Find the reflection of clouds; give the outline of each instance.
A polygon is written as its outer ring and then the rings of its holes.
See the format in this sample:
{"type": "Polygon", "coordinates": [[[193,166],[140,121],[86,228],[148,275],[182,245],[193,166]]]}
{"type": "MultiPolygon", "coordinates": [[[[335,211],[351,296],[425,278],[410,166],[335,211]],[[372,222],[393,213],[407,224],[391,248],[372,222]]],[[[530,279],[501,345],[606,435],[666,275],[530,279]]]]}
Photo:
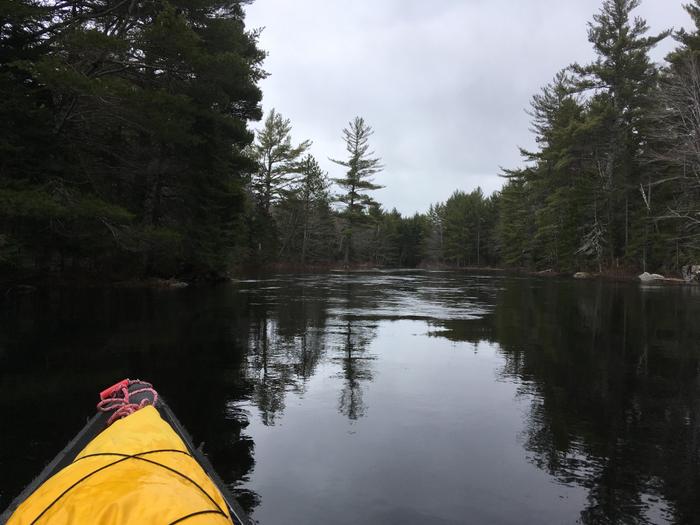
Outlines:
{"type": "MultiPolygon", "coordinates": [[[[402,319],[425,320],[464,320],[477,319],[486,315],[489,311],[485,302],[474,294],[474,290],[467,286],[446,287],[432,286],[421,279],[411,279],[405,278],[396,283],[383,278],[377,283],[361,281],[353,281],[354,286],[366,287],[367,299],[372,300],[369,305],[360,301],[347,302],[333,301],[328,313],[337,316],[351,316],[362,319],[384,319],[395,320],[402,319]],[[401,285],[401,281],[408,281],[411,285],[401,285]]],[[[364,293],[362,288],[355,293],[364,293]]]]}
{"type": "Polygon", "coordinates": [[[303,391],[305,383],[314,373],[316,367],[332,349],[330,357],[340,365],[339,377],[343,378],[343,386],[339,394],[339,411],[354,421],[367,411],[362,395],[367,383],[372,381],[371,356],[365,355],[367,347],[376,335],[377,321],[399,319],[424,320],[430,322],[476,320],[488,313],[487,296],[495,294],[492,282],[488,285],[473,277],[467,278],[444,272],[416,271],[392,273],[377,271],[282,277],[236,281],[237,291],[250,296],[251,320],[249,332],[248,377],[253,383],[253,397],[265,425],[273,425],[285,408],[285,398],[288,391],[303,391]]]}
{"type": "MultiPolygon", "coordinates": [[[[456,278],[454,273],[423,271],[413,271],[395,275],[385,272],[329,274],[299,277],[261,280],[259,287],[245,288],[240,291],[253,291],[257,296],[264,295],[276,303],[282,296],[286,301],[297,303],[301,298],[284,287],[294,286],[296,290],[302,290],[315,300],[322,300],[327,308],[328,317],[343,317],[350,315],[359,318],[427,319],[442,320],[476,319],[490,312],[490,304],[485,299],[494,295],[498,289],[493,284],[493,278],[485,282],[477,276],[466,278],[456,278]],[[348,297],[348,286],[352,290],[348,297]]],[[[257,282],[249,279],[245,284],[257,282]]]]}
{"type": "Polygon", "coordinates": [[[367,391],[376,374],[374,358],[368,350],[382,321],[412,318],[426,322],[428,335],[458,342],[497,342],[505,362],[496,380],[519,383],[519,399],[527,404],[520,440],[530,462],[563,484],[587,488],[589,500],[579,518],[585,523],[657,523],[697,515],[695,475],[700,464],[696,429],[700,428],[697,309],[682,290],[654,293],[640,292],[637,286],[617,287],[601,283],[578,283],[526,279],[476,278],[460,274],[415,273],[393,276],[382,273],[311,276],[270,279],[256,287],[256,283],[245,284],[249,291],[248,378],[253,386],[252,400],[257,406],[265,425],[274,425],[285,408],[285,397],[290,391],[303,392],[307,381],[316,373],[319,363],[331,364],[337,371],[333,377],[338,380],[337,410],[352,422],[368,414],[367,391]]]}

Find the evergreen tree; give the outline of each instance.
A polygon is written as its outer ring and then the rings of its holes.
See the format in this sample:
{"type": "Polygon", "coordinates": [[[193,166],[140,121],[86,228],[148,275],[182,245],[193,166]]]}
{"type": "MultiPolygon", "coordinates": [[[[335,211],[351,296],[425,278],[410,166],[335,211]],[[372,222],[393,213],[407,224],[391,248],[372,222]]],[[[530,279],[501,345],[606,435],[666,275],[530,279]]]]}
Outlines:
{"type": "Polygon", "coordinates": [[[444,218],[444,258],[457,266],[465,266],[471,262],[474,242],[473,238],[474,234],[473,213],[470,195],[458,190],[453,193],[445,203],[444,218]]]}
{"type": "Polygon", "coordinates": [[[386,213],[378,204],[374,204],[369,211],[369,219],[372,225],[371,234],[369,230],[356,237],[356,252],[374,264],[383,267],[397,267],[401,266],[400,257],[400,231],[402,219],[401,215],[395,208],[386,213]]]}
{"type": "Polygon", "coordinates": [[[402,246],[413,246],[408,250],[401,253],[410,254],[406,260],[414,261],[411,266],[423,263],[440,263],[447,262],[455,266],[498,264],[499,255],[496,236],[499,209],[498,204],[500,197],[498,193],[486,198],[481,189],[477,188],[468,194],[457,189],[446,202],[431,205],[426,215],[417,215],[410,219],[404,219],[403,227],[402,246]],[[410,244],[404,241],[412,238],[410,244]]]}
{"type": "Polygon", "coordinates": [[[541,268],[574,270],[579,265],[578,260],[589,226],[595,225],[595,212],[590,205],[599,199],[596,175],[591,164],[591,140],[585,105],[571,93],[571,77],[564,70],[557,75],[552,83],[544,87],[540,93],[534,96],[531,105],[532,129],[536,134],[536,141],[540,148],[537,152],[521,151],[526,160],[535,164],[525,175],[537,206],[531,219],[535,232],[531,244],[534,265],[541,268]]]}
{"type": "Polygon", "coordinates": [[[345,221],[343,236],[344,248],[344,265],[349,265],[351,255],[354,229],[364,222],[366,218],[366,211],[377,202],[366,192],[383,188],[373,183],[373,176],[382,171],[381,159],[373,156],[374,152],[370,151],[369,139],[373,133],[372,128],[360,117],[356,117],[343,131],[343,136],[346,146],[348,157],[347,161],[331,159],[331,161],[347,169],[346,176],[332,180],[345,191],[336,198],[345,205],[342,215],[345,221]]]}
{"type": "Polygon", "coordinates": [[[251,154],[259,166],[258,171],[253,178],[252,185],[260,206],[266,215],[270,214],[271,207],[282,195],[284,191],[289,189],[295,182],[301,169],[299,160],[312,144],[307,139],[296,146],[292,145],[291,131],[292,127],[289,119],[285,119],[273,108],[265,119],[263,129],[256,133],[256,141],[251,148],[251,154]]]}
{"type": "Polygon", "coordinates": [[[473,265],[481,265],[484,260],[482,248],[488,243],[486,226],[490,222],[486,212],[491,211],[481,189],[477,189],[468,194],[457,190],[445,203],[442,215],[443,235],[443,254],[445,259],[458,266],[473,265]]]}
{"type": "Polygon", "coordinates": [[[301,265],[305,264],[310,253],[317,257],[330,256],[328,249],[329,245],[328,240],[331,229],[329,220],[330,216],[330,195],[329,191],[330,183],[326,174],[313,156],[309,155],[302,161],[301,172],[302,176],[297,192],[302,205],[302,238],[300,259],[301,265]]]}
{"type": "Polygon", "coordinates": [[[604,211],[599,224],[609,251],[610,264],[614,264],[619,257],[625,256],[630,260],[638,259],[646,241],[643,231],[646,218],[643,201],[638,195],[643,169],[639,161],[649,129],[647,114],[650,103],[650,94],[657,82],[657,70],[647,55],[651,49],[671,33],[666,31],[654,36],[645,36],[649,29],[646,21],[638,17],[632,19],[631,12],[640,5],[640,0],[605,0],[600,11],[589,25],[589,39],[597,56],[594,62],[585,66],[574,64],[571,70],[578,75],[576,88],[582,92],[592,90],[593,96],[589,111],[590,125],[595,126],[599,144],[594,154],[599,165],[600,185],[605,198],[604,211]]]}
{"type": "Polygon", "coordinates": [[[299,163],[299,177],[294,188],[286,192],[275,213],[279,218],[282,247],[279,255],[284,259],[294,259],[304,266],[308,261],[315,262],[328,261],[332,255],[333,238],[335,234],[330,205],[331,200],[329,190],[330,183],[327,176],[313,156],[309,154],[299,163]]]}
{"type": "Polygon", "coordinates": [[[16,269],[94,271],[132,274],[214,273],[224,271],[235,253],[243,200],[243,175],[252,167],[241,152],[253,139],[245,124],[260,117],[258,80],[265,75],[259,67],[264,55],[256,46],[256,34],[245,31],[242,2],[233,0],[208,0],[177,7],[169,3],[43,2],[24,0],[11,3],[0,28],[0,114],[4,124],[0,133],[1,162],[0,209],[3,239],[13,246],[12,260],[16,269]]]}
{"type": "Polygon", "coordinates": [[[280,234],[272,213],[272,207],[292,189],[299,176],[301,157],[310,146],[311,142],[307,140],[296,146],[292,144],[290,119],[286,119],[273,108],[265,119],[263,128],[256,133],[256,140],[247,152],[257,165],[257,169],[251,180],[251,194],[256,204],[249,221],[252,243],[251,247],[258,263],[270,262],[287,249],[284,239],[280,240],[280,234]]]}
{"type": "Polygon", "coordinates": [[[399,250],[398,267],[414,268],[420,266],[426,258],[427,239],[430,229],[430,225],[427,216],[417,213],[410,217],[402,218],[399,227],[399,250]]]}
{"type": "Polygon", "coordinates": [[[697,59],[700,52],[700,0],[692,0],[692,3],[683,6],[686,11],[690,16],[695,27],[694,30],[688,31],[682,28],[674,34],[674,39],[680,43],[680,47],[673,51],[667,58],[668,62],[675,66],[689,58],[693,58],[697,59]]]}
{"type": "Polygon", "coordinates": [[[496,231],[502,263],[508,266],[521,267],[531,267],[533,263],[532,242],[535,232],[535,225],[532,219],[534,215],[535,201],[530,183],[527,182],[527,170],[516,170],[506,172],[507,181],[500,192],[499,207],[499,216],[496,231]]]}

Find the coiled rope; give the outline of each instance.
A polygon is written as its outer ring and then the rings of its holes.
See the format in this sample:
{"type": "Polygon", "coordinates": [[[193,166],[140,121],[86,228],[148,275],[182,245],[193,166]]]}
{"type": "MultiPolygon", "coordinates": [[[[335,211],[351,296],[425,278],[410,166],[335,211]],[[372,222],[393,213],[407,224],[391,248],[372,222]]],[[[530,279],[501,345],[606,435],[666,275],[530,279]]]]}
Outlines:
{"type": "Polygon", "coordinates": [[[114,412],[108,420],[107,425],[111,425],[115,421],[125,417],[148,405],[156,405],[158,398],[157,391],[153,388],[152,384],[139,380],[135,380],[125,379],[100,393],[100,400],[97,405],[97,409],[102,412],[114,412]],[[144,397],[140,402],[136,403],[131,401],[132,397],[144,393],[151,394],[151,399],[144,397]],[[139,384],[141,387],[131,391],[128,389],[135,384],[139,384]]]}

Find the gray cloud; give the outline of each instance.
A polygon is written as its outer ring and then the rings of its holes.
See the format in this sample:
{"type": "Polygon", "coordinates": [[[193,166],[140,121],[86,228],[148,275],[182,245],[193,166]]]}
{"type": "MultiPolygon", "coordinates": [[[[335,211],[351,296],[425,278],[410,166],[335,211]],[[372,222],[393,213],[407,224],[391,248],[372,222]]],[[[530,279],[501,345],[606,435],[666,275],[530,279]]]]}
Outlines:
{"type": "MultiPolygon", "coordinates": [[[[247,8],[249,27],[265,27],[259,42],[269,54],[264,67],[271,75],[262,82],[264,111],[274,107],[292,121],[294,140],[313,139],[312,151],[331,176],[341,176],[343,170],[326,159],[346,156],[340,130],[356,115],[362,115],[375,130],[372,145],[387,167],[375,180],[386,187],[375,195],[385,208],[395,207],[404,214],[425,211],[430,203],[444,200],[456,189],[470,190],[480,185],[487,193],[499,189],[503,181],[498,175],[500,166],[514,167],[522,164],[517,146],[534,147],[526,109],[532,96],[562,68],[574,61],[587,62],[594,56],[587,40],[587,23],[603,2],[598,0],[439,0],[433,2],[398,0],[340,2],[328,0],[259,0],[247,8]]],[[[653,33],[671,27],[691,26],[680,0],[645,0],[636,14],[647,19],[653,33]]],[[[654,50],[654,59],[660,61],[675,44],[670,39],[654,50]]]]}

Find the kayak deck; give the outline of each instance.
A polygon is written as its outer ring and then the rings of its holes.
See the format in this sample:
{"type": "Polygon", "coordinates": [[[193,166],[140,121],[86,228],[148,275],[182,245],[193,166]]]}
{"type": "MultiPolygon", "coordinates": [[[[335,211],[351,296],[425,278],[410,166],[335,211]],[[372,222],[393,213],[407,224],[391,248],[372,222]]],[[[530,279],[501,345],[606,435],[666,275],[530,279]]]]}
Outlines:
{"type": "MultiPolygon", "coordinates": [[[[43,523],[39,518],[50,507],[59,505],[58,501],[64,496],[60,491],[49,497],[42,493],[51,492],[51,486],[62,483],[67,487],[64,494],[73,488],[68,480],[72,474],[84,487],[86,501],[93,502],[96,488],[92,487],[93,497],[89,495],[90,483],[95,484],[96,479],[83,483],[72,470],[83,469],[85,479],[102,470],[97,498],[105,498],[105,507],[109,507],[109,512],[121,512],[120,517],[134,510],[127,507],[121,508],[109,499],[112,491],[116,494],[128,490],[123,486],[131,483],[130,494],[123,495],[125,501],[144,500],[141,508],[144,512],[160,505],[167,511],[191,497],[194,502],[206,495],[208,507],[200,506],[174,520],[161,520],[159,515],[158,522],[179,523],[191,518],[217,514],[238,525],[249,525],[250,521],[214,470],[209,460],[200,449],[194,447],[191,438],[165,401],[153,391],[155,398],[148,399],[149,392],[135,394],[130,401],[147,409],[136,412],[139,416],[128,415],[111,428],[108,422],[115,413],[99,412],[90,419],[83,428],[20,494],[0,516],[0,523],[7,523],[19,508],[18,514],[32,515],[33,521],[18,521],[18,523],[43,523]],[[155,497],[148,496],[155,485],[167,486],[168,480],[158,479],[169,474],[177,480],[170,480],[173,489],[154,493],[155,497]],[[33,501],[43,499],[50,502],[41,506],[43,513],[24,511],[33,501]],[[110,475],[103,475],[112,469],[115,480],[120,473],[111,465],[117,465],[129,483],[111,483],[110,475]],[[156,465],[155,472],[139,472],[140,464],[156,465]],[[129,448],[129,441],[148,440],[145,453],[142,444],[129,448]],[[126,448],[113,452],[115,442],[126,443],[126,448]],[[128,468],[144,475],[125,474],[128,468]],[[169,503],[163,501],[163,494],[174,499],[169,503]],[[157,460],[144,457],[149,454],[159,455],[157,460]],[[138,431],[125,435],[128,426],[138,431]],[[145,480],[141,487],[137,485],[140,478],[145,480]],[[98,443],[107,441],[106,446],[99,447],[98,443]],[[186,491],[178,496],[177,490],[186,491]],[[128,462],[129,458],[139,460],[128,462]]],[[[147,383],[133,382],[128,389],[140,392],[139,387],[147,383]]],[[[192,518],[192,523],[203,523],[192,518]]]]}

